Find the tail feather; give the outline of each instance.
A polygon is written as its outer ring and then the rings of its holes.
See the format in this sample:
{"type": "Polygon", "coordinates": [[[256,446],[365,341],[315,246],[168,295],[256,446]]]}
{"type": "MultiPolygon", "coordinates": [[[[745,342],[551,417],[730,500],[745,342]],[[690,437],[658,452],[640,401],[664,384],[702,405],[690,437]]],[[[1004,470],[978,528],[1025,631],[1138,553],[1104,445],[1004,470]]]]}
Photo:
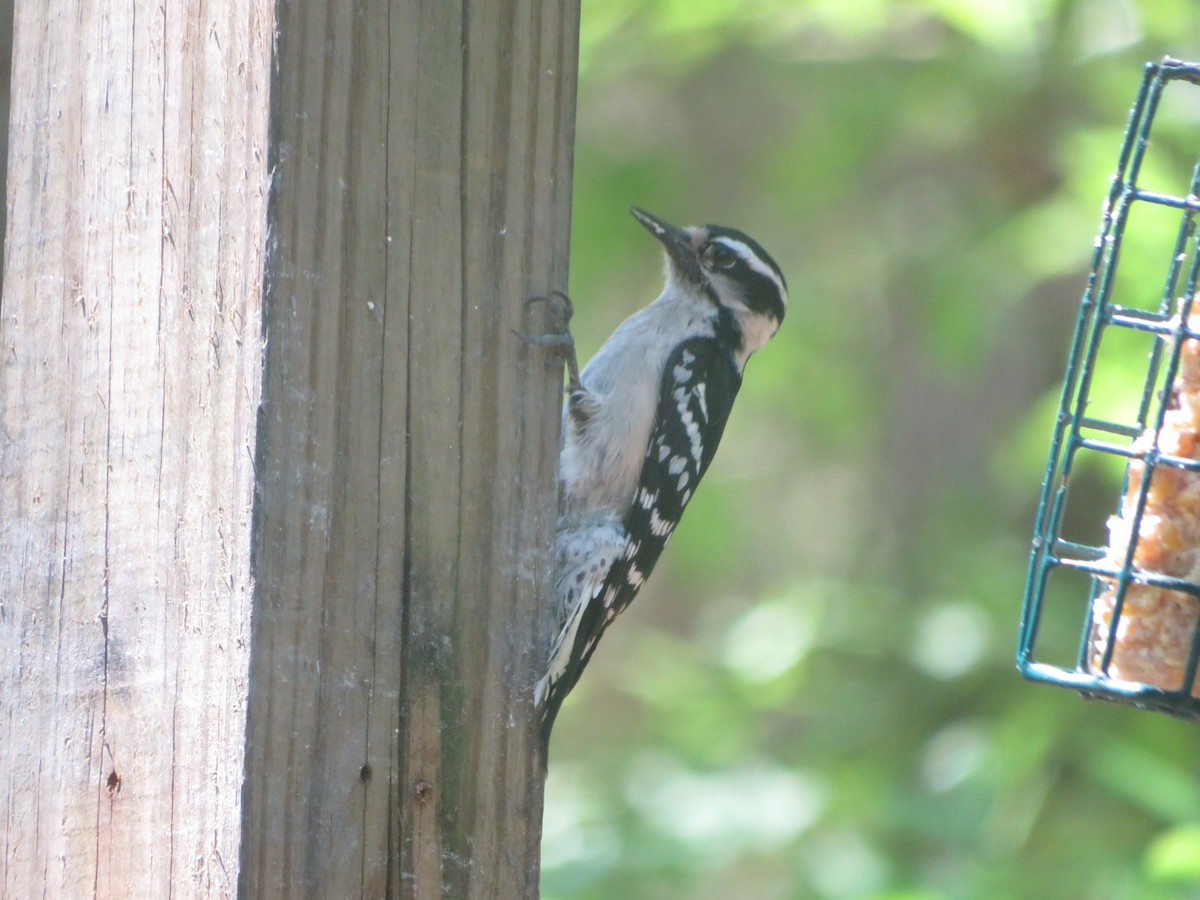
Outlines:
{"type": "MultiPolygon", "coordinates": [[[[580,635],[581,625],[596,621],[594,608],[601,602],[609,572],[624,551],[627,543],[623,528],[615,521],[607,520],[601,524],[561,530],[556,541],[557,578],[555,587],[561,626],[553,644],[545,674],[537,683],[534,690],[535,705],[542,710],[542,740],[548,744],[549,735],[561,704],[576,682],[600,633],[580,635]]],[[[583,629],[588,632],[596,628],[593,623],[583,629]]]]}

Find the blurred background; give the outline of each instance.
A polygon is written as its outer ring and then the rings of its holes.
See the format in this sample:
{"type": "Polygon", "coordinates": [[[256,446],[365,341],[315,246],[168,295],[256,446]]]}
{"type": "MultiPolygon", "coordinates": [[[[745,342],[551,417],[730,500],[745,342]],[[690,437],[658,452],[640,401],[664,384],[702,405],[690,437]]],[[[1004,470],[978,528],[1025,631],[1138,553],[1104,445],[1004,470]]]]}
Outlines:
{"type": "MultiPolygon", "coordinates": [[[[657,245],[625,212],[634,203],[679,224],[714,222],[746,229],[772,253],[789,277],[790,310],[778,337],[751,361],[720,452],[647,588],[611,630],[558,721],[552,746],[544,828],[543,897],[549,900],[715,898],[1200,898],[1200,726],[1022,681],[1013,660],[1033,518],[1072,328],[1124,126],[1147,60],[1200,57],[1200,3],[1172,0],[583,0],[571,285],[580,355],[587,358],[623,318],[658,294],[662,262],[657,245]]],[[[1159,117],[1143,184],[1183,194],[1200,150],[1200,87],[1174,85],[1159,117]]],[[[1177,220],[1132,222],[1121,276],[1157,298],[1177,220]]],[[[1121,469],[1096,464],[1073,485],[1077,517],[1103,542],[1104,520],[1117,506],[1121,469]]],[[[1113,395],[1141,390],[1140,362],[1107,370],[1113,395]]]]}

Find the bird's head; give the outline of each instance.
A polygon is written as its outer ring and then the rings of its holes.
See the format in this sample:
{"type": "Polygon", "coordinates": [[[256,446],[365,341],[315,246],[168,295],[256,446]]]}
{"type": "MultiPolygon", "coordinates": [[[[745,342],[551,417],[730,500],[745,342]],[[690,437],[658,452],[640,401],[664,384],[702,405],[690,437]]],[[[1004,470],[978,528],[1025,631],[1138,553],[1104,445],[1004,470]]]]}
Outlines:
{"type": "Polygon", "coordinates": [[[699,293],[734,315],[741,328],[746,356],[761,347],[777,330],[785,315],[787,300],[786,281],[778,265],[756,241],[737,229],[715,225],[677,227],[634,206],[631,210],[634,217],[662,243],[668,258],[668,285],[692,293],[699,293]]]}

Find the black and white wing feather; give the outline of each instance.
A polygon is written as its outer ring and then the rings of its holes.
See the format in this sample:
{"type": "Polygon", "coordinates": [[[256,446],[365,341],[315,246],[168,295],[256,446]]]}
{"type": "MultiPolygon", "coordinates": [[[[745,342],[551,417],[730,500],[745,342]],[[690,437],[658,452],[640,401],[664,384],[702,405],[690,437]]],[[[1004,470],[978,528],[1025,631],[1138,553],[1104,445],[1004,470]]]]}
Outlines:
{"type": "Polygon", "coordinates": [[[564,663],[557,670],[553,664],[537,693],[544,704],[543,731],[547,736],[563,699],[575,685],[607,626],[629,606],[650,574],[714,456],[741,382],[741,374],[731,353],[712,336],[694,337],[676,347],[665,364],[656,414],[637,489],[621,527],[614,560],[602,582],[592,582],[590,593],[573,606],[558,639],[553,658],[564,663]]]}
{"type": "Polygon", "coordinates": [[[741,381],[732,357],[711,338],[699,338],[680,345],[667,361],[663,377],[658,412],[647,450],[636,495],[624,521],[624,534],[631,536],[620,558],[614,564],[604,585],[602,606],[609,621],[627,608],[655,566],[660,555],[715,454],[741,381]]]}

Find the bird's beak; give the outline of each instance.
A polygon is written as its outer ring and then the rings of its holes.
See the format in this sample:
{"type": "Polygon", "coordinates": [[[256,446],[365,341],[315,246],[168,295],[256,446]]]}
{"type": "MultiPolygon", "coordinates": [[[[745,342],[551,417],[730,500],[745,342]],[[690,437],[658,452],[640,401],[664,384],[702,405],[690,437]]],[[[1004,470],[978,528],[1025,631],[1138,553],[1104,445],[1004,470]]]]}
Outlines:
{"type": "Polygon", "coordinates": [[[699,264],[690,234],[685,230],[677,227],[637,207],[631,207],[631,214],[662,243],[674,266],[683,274],[696,278],[699,274],[699,264]]]}

